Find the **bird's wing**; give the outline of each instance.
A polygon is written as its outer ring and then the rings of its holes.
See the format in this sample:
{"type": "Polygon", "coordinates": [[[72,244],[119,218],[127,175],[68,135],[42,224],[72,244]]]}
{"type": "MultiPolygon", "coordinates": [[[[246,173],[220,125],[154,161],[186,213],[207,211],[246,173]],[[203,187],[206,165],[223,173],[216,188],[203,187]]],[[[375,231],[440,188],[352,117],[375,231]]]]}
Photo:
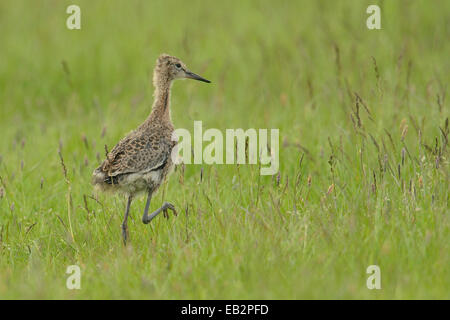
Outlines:
{"type": "Polygon", "coordinates": [[[170,156],[171,149],[171,145],[155,135],[137,135],[133,133],[124,138],[108,153],[107,158],[103,163],[101,167],[103,172],[109,177],[114,177],[119,175],[142,172],[148,172],[163,166],[167,161],[170,156]]]}

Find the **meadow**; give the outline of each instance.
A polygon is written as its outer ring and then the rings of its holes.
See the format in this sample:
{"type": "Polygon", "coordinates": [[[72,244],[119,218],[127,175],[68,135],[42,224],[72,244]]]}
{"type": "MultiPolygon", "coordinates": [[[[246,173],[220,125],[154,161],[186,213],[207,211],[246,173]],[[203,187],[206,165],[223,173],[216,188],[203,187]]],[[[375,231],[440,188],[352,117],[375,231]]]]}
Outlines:
{"type": "Polygon", "coordinates": [[[450,299],[449,164],[449,112],[447,94],[450,66],[450,1],[442,1],[192,1],[0,1],[0,298],[5,299],[318,299],[450,299]],[[280,130],[280,168],[275,176],[261,176],[258,165],[179,165],[152,200],[151,211],[170,200],[178,210],[178,216],[166,219],[161,215],[148,226],[141,223],[145,198],[134,200],[129,222],[130,240],[127,247],[122,244],[120,228],[126,202],[120,195],[95,194],[90,183],[92,173],[110,147],[148,117],[152,102],[151,71],[160,52],[180,57],[193,71],[212,81],[211,85],[187,80],[174,83],[170,109],[175,126],[192,130],[194,120],[203,121],[203,128],[276,128],[280,130]],[[72,3],[81,7],[81,30],[66,29],[66,7],[72,3]],[[368,30],[366,7],[372,3],[381,6],[381,30],[368,30]],[[66,268],[77,264],[81,270],[81,290],[68,290],[66,268]],[[377,264],[381,271],[381,290],[368,290],[366,268],[377,264]]]}

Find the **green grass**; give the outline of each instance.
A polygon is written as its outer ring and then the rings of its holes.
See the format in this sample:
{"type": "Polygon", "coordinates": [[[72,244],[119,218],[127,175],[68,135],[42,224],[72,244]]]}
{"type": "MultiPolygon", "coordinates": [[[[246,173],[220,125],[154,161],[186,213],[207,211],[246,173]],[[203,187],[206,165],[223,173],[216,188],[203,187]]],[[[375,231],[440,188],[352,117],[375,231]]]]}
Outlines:
{"type": "Polygon", "coordinates": [[[1,1],[0,14],[0,298],[134,298],[167,299],[250,298],[254,299],[343,298],[360,299],[450,298],[449,165],[447,88],[450,70],[450,1],[376,1],[381,7],[382,30],[367,30],[365,8],[374,1],[261,1],[255,2],[161,1],[1,1]],[[180,214],[167,220],[160,216],[150,225],[141,224],[144,198],[133,202],[129,247],[122,246],[120,227],[126,201],[119,196],[100,195],[95,202],[89,177],[104,155],[104,144],[110,147],[147,117],[152,103],[151,73],[157,56],[163,51],[180,57],[194,71],[213,81],[212,85],[191,81],[176,82],[172,90],[172,117],[176,127],[192,129],[194,120],[203,120],[203,128],[280,128],[280,171],[278,177],[259,176],[257,165],[187,165],[183,173],[178,167],[152,201],[152,211],[164,200],[174,202],[180,214]],[[82,9],[82,30],[72,32],[65,27],[67,5],[77,3],[82,9]],[[75,263],[82,268],[82,290],[67,290],[65,268],[75,263]],[[368,290],[366,268],[373,263],[381,267],[382,290],[368,290]],[[60,148],[69,177],[66,182],[58,153],[60,148]]]}

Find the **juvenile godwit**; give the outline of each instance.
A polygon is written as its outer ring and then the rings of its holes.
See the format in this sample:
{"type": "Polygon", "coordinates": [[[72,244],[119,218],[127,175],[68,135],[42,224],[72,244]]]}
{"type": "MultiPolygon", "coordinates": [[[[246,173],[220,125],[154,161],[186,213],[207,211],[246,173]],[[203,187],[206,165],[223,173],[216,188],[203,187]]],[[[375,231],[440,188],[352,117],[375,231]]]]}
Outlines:
{"type": "Polygon", "coordinates": [[[131,203],[134,197],[141,193],[147,193],[147,199],[142,220],[144,224],[148,224],[162,211],[166,216],[168,208],[176,215],[175,207],[171,203],[165,202],[159,209],[148,215],[152,195],[159,187],[169,172],[173,165],[171,157],[171,152],[176,143],[172,139],[172,134],[174,130],[170,114],[170,93],[172,81],[176,79],[188,78],[210,83],[210,81],[188,70],[185,64],[178,58],[164,54],[162,54],[157,60],[153,75],[154,95],[154,101],[150,115],[139,127],[124,138],[108,153],[105,160],[93,173],[93,184],[101,190],[120,191],[128,197],[122,228],[122,235],[125,245],[128,238],[128,228],[127,224],[131,203]]]}

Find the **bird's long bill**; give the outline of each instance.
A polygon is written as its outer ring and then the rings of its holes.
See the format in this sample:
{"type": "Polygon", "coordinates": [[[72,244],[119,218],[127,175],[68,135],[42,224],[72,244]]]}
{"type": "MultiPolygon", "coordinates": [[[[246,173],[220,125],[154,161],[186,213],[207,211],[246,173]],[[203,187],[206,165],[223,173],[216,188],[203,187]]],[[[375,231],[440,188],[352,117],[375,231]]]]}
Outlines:
{"type": "Polygon", "coordinates": [[[187,70],[186,72],[185,70],[186,76],[186,78],[192,79],[205,82],[207,83],[211,83],[212,82],[192,72],[187,70]]]}

